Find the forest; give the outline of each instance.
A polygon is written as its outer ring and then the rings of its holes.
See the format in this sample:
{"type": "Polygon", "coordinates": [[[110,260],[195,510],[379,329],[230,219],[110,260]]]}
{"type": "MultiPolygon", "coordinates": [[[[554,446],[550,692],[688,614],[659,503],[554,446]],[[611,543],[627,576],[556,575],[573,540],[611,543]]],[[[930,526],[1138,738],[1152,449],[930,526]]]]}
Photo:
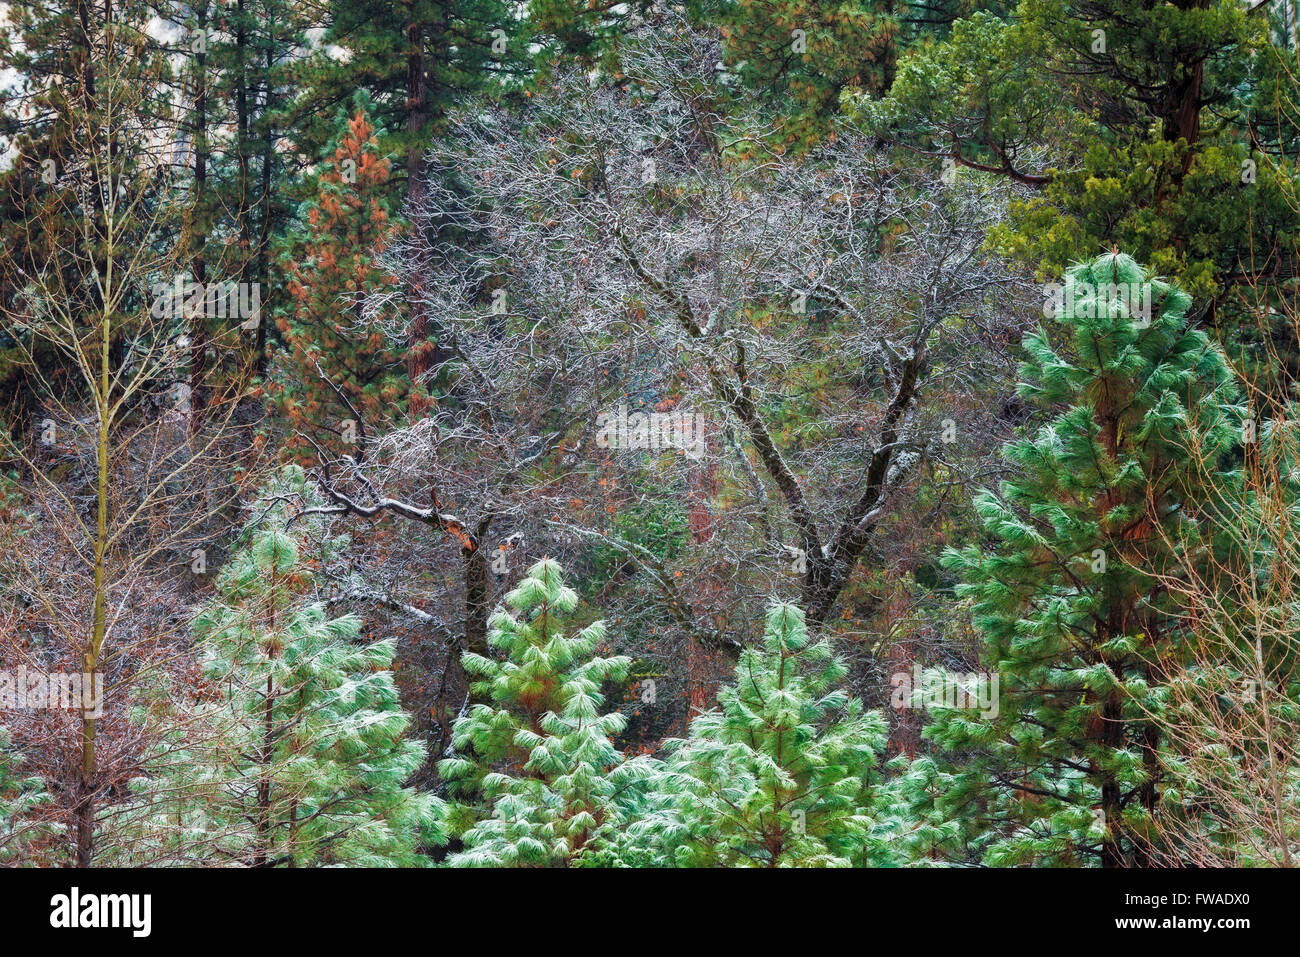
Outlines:
{"type": "Polygon", "coordinates": [[[5,0],[0,7],[0,859],[3,868],[1285,868],[1300,858],[1300,178],[1300,1],[1278,0],[5,0]]]}

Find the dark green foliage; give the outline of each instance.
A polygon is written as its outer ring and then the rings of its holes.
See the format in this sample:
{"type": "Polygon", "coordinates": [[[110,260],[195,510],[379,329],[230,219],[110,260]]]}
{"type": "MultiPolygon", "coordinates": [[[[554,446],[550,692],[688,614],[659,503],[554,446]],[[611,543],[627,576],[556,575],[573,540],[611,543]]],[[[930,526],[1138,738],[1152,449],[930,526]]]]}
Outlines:
{"type": "Polygon", "coordinates": [[[1059,413],[1030,440],[1007,443],[1003,451],[1016,476],[975,501],[991,545],[949,552],[944,564],[963,577],[957,593],[972,603],[975,623],[985,638],[984,664],[1001,675],[1000,712],[986,721],[962,711],[940,711],[925,733],[947,751],[969,755],[944,797],[947,810],[983,821],[988,864],[1144,863],[1152,816],[1161,797],[1154,779],[1159,760],[1162,670],[1185,655],[1189,639],[1158,576],[1173,571],[1176,544],[1202,521],[1201,509],[1215,490],[1205,484],[1241,436],[1235,385],[1222,353],[1203,333],[1187,328],[1188,295],[1150,276],[1128,256],[1108,254],[1068,272],[1061,319],[1070,350],[1055,351],[1043,332],[1026,338],[1021,395],[1059,413]],[[1097,294],[1107,283],[1146,289],[1151,310],[1148,323],[1135,303],[1097,294]]]}

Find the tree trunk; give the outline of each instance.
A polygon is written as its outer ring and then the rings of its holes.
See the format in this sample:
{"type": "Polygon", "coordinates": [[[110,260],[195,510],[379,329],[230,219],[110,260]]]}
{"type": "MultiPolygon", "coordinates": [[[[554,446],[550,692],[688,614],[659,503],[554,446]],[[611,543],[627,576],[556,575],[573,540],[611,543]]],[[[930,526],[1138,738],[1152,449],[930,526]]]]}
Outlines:
{"type": "Polygon", "coordinates": [[[465,571],[465,612],[464,641],[466,649],[480,655],[486,656],[491,652],[487,640],[487,621],[491,611],[492,590],[489,563],[482,545],[491,520],[489,519],[479,525],[481,531],[472,548],[462,547],[465,571]]]}
{"type": "MultiPolygon", "coordinates": [[[[689,481],[689,499],[688,526],[693,547],[707,550],[717,528],[711,509],[719,490],[716,434],[712,426],[708,426],[706,441],[706,458],[692,471],[689,481]]],[[[695,633],[687,633],[687,686],[686,691],[687,705],[684,721],[684,733],[689,733],[690,723],[694,716],[706,710],[713,693],[711,670],[704,648],[695,633]]],[[[699,581],[700,602],[701,608],[708,608],[722,590],[714,562],[709,564],[699,581]]]]}
{"type": "MultiPolygon", "coordinates": [[[[1102,866],[1106,868],[1123,867],[1128,865],[1124,852],[1123,832],[1121,827],[1122,797],[1120,785],[1111,774],[1105,774],[1101,789],[1101,804],[1107,834],[1102,843],[1102,866]]],[[[1099,744],[1109,749],[1119,749],[1122,745],[1124,728],[1121,718],[1121,702],[1118,696],[1112,695],[1103,705],[1099,721],[1094,726],[1094,735],[1099,744]]]]}
{"type": "MultiPolygon", "coordinates": [[[[206,185],[208,168],[206,46],[195,57],[196,92],[194,105],[193,158],[194,184],[194,211],[197,215],[191,218],[191,234],[188,238],[194,253],[192,261],[192,273],[196,283],[207,285],[207,261],[208,223],[206,219],[208,210],[206,185]]],[[[202,420],[207,398],[205,379],[208,330],[205,320],[201,318],[191,326],[190,373],[190,433],[196,432],[202,420]]],[[[200,30],[205,30],[208,22],[208,8],[206,2],[197,9],[197,20],[200,30]]]]}

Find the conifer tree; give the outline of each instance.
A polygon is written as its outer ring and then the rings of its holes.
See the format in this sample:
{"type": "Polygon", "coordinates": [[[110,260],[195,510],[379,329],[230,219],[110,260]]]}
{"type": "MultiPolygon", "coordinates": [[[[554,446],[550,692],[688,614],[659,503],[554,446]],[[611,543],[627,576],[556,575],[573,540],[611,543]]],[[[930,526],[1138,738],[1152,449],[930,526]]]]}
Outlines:
{"type": "Polygon", "coordinates": [[[366,641],[357,617],[330,618],[324,603],[310,595],[314,569],[347,544],[306,519],[286,529],[287,508],[277,502],[277,492],[306,493],[301,469],[289,467],[281,488],[271,488],[242,544],[218,577],[218,595],[197,617],[194,627],[204,659],[205,692],[217,698],[187,724],[198,732],[166,743],[167,768],[144,792],[151,837],[191,855],[196,845],[216,860],[232,860],[254,866],[408,866],[421,863],[420,845],[441,843],[441,801],[404,784],[425,761],[425,746],[405,736],[411,721],[400,705],[391,672],[394,650],[391,639],[366,641]]]}
{"type": "MultiPolygon", "coordinates": [[[[191,147],[184,153],[191,193],[182,238],[195,282],[234,281],[258,285],[262,303],[279,302],[283,294],[273,264],[273,246],[283,237],[298,198],[299,169],[317,155],[303,157],[285,146],[294,129],[287,116],[302,89],[300,63],[312,30],[323,27],[321,8],[288,0],[197,0],[183,4],[160,4],[159,15],[177,26],[180,40],[170,52],[173,63],[180,62],[178,95],[187,106],[180,118],[191,147]]],[[[192,362],[196,402],[203,403],[201,376],[205,369],[204,344],[230,336],[229,318],[209,315],[193,325],[192,362]]],[[[260,376],[266,376],[275,329],[260,319],[239,331],[240,341],[260,376]]],[[[321,116],[321,125],[328,125],[333,110],[321,116]]]]}
{"type": "Polygon", "coordinates": [[[333,112],[361,89],[374,101],[373,117],[383,132],[385,150],[401,154],[407,181],[394,180],[391,186],[417,190],[430,138],[440,132],[446,116],[457,101],[473,94],[523,63],[530,39],[521,33],[520,11],[498,0],[328,0],[323,17],[328,26],[321,43],[299,70],[306,89],[295,104],[291,123],[300,146],[313,156],[334,134],[328,125],[333,112]],[[343,58],[334,54],[340,48],[347,52],[343,58]]]}
{"type": "MultiPolygon", "coordinates": [[[[358,93],[351,110],[338,113],[339,134],[318,176],[318,198],[307,206],[302,225],[285,242],[279,257],[285,271],[289,303],[276,318],[285,346],[272,383],[273,404],[293,431],[311,435],[320,447],[352,454],[363,421],[373,423],[392,416],[406,392],[401,362],[386,346],[383,330],[362,316],[363,298],[392,286],[396,280],[375,261],[399,228],[390,215],[390,161],[381,155],[366,96],[358,93]]],[[[290,449],[304,444],[300,438],[289,438],[290,449]]]]}
{"type": "Polygon", "coordinates": [[[947,763],[927,755],[917,755],[914,759],[902,753],[885,766],[893,774],[887,784],[884,805],[890,809],[890,832],[901,860],[911,866],[943,866],[956,862],[965,862],[969,856],[965,850],[972,838],[965,821],[950,811],[945,800],[953,786],[954,773],[947,763]]]}
{"type": "Polygon", "coordinates": [[[10,732],[0,726],[0,863],[29,863],[25,855],[33,840],[47,829],[36,825],[29,816],[32,811],[49,800],[41,778],[22,774],[23,757],[12,749],[10,732]]]}
{"type": "Polygon", "coordinates": [[[453,726],[453,743],[459,754],[440,762],[440,770],[455,801],[449,814],[450,830],[465,846],[450,858],[452,866],[560,866],[578,863],[597,849],[599,837],[620,823],[625,810],[620,796],[629,774],[611,737],[624,729],[627,719],[618,712],[601,713],[604,682],[625,680],[631,661],[625,657],[601,657],[593,654],[606,635],[603,620],[574,631],[568,621],[578,605],[578,595],[563,583],[560,565],[543,558],[505,598],[509,610],[499,610],[490,620],[489,644],[504,655],[499,662],[468,652],[462,658],[466,671],[478,678],[474,691],[491,702],[476,705],[453,726]]]}
{"type": "Polygon", "coordinates": [[[971,756],[943,799],[949,812],[983,827],[979,845],[986,863],[1144,865],[1150,862],[1149,829],[1159,799],[1161,674],[1187,652],[1192,637],[1181,626],[1159,577],[1171,571],[1172,546],[1202,523],[1223,458],[1242,435],[1232,375],[1220,349],[1187,323],[1190,299],[1182,290],[1152,278],[1127,255],[1108,254],[1068,271],[1059,317],[1071,351],[1058,353],[1042,330],[1026,338],[1020,395],[1059,413],[1030,440],[1009,442],[1003,455],[1016,473],[997,493],[983,492],[975,502],[991,544],[947,553],[944,564],[961,576],[958,594],[972,601],[975,625],[983,632],[985,666],[999,671],[1001,695],[996,717],[981,719],[961,710],[940,710],[926,734],[948,749],[971,756]]]}
{"type": "Polygon", "coordinates": [[[972,12],[936,43],[914,45],[900,59],[895,82],[883,104],[858,97],[856,111],[877,121],[881,132],[934,157],[949,184],[969,167],[1014,180],[1026,188],[991,237],[993,247],[1054,279],[1069,265],[1103,248],[1122,247],[1195,297],[1208,299],[1210,322],[1233,363],[1266,388],[1273,403],[1284,404],[1300,370],[1293,331],[1283,319],[1300,244],[1296,163],[1271,157],[1295,156],[1294,52],[1268,35],[1268,4],[1243,5],[1232,0],[1178,0],[1153,6],[1141,0],[1019,0],[972,12]]]}
{"type": "Polygon", "coordinates": [[[729,0],[701,5],[722,28],[728,58],[748,91],[769,99],[790,142],[807,149],[828,131],[839,112],[841,92],[850,88],[860,93],[879,96],[889,89],[894,77],[900,19],[893,4],[879,0],[840,0],[830,3],[801,0],[729,0]]]}
{"type": "Polygon", "coordinates": [[[1232,0],[1180,0],[1153,8],[1139,0],[1096,0],[1082,5],[1053,0],[1021,0],[970,14],[938,43],[913,47],[899,62],[897,80],[880,115],[864,100],[864,112],[884,120],[895,135],[950,164],[992,171],[1040,191],[1012,204],[1010,221],[997,237],[998,244],[1053,277],[1079,257],[1114,243],[1130,251],[1196,296],[1218,294],[1225,282],[1240,283],[1253,258],[1290,248],[1284,238],[1297,226],[1279,191],[1293,173],[1262,161],[1276,118],[1285,111],[1270,95],[1277,68],[1269,50],[1264,18],[1232,0]],[[1220,104],[1230,101],[1238,107],[1218,120],[1220,104]]]}
{"type": "Polygon", "coordinates": [[[811,639],[801,609],[778,602],[769,609],[761,647],[746,648],[736,668],[734,682],[719,693],[720,709],[703,713],[693,722],[689,738],[665,743],[669,756],[654,779],[645,816],[630,827],[631,843],[650,841],[663,856],[663,863],[679,866],[857,866],[888,863],[889,857],[874,809],[878,755],[888,739],[884,718],[838,687],[848,671],[825,640],[811,639]]]}

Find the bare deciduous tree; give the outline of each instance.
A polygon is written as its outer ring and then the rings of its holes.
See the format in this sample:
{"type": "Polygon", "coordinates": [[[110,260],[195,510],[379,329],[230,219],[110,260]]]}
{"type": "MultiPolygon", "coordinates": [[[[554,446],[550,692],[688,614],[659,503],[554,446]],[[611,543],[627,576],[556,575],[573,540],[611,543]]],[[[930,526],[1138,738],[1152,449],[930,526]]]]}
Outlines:
{"type": "MultiPolygon", "coordinates": [[[[466,643],[480,642],[490,601],[488,532],[498,528],[525,536],[532,548],[612,549],[649,586],[657,619],[686,636],[688,650],[724,650],[747,642],[754,603],[794,585],[811,621],[827,623],[879,530],[894,517],[923,469],[937,486],[953,482],[964,456],[988,445],[990,410],[972,406],[970,394],[1007,374],[1005,350],[1027,311],[1013,276],[983,246],[1004,205],[1006,184],[963,180],[950,185],[902,171],[850,128],[810,157],[790,157],[758,120],[728,102],[717,39],[663,13],[626,43],[615,77],[565,74],[520,112],[486,107],[465,114],[430,155],[430,182],[406,217],[419,227],[386,255],[403,287],[370,302],[367,321],[386,323],[386,300],[418,289],[440,335],[441,362],[429,371],[451,383],[437,411],[403,431],[365,439],[347,462],[323,461],[318,475],[333,510],[367,518],[398,517],[434,528],[462,552],[466,643]],[[602,443],[601,414],[615,418],[620,405],[660,426],[685,413],[700,426],[702,457],[657,441],[648,462],[602,443]],[[687,504],[690,547],[670,557],[619,532],[617,516],[676,496],[687,504]],[[978,342],[995,350],[983,361],[970,346],[978,342]]],[[[394,324],[393,340],[405,341],[410,331],[394,324]]]]}
{"type": "MultiPolygon", "coordinates": [[[[149,76],[137,66],[145,38],[142,25],[121,11],[106,21],[92,17],[82,24],[98,70],[73,92],[76,123],[64,153],[52,158],[59,177],[32,199],[24,246],[7,249],[0,266],[7,277],[19,277],[17,291],[0,305],[35,394],[36,410],[3,422],[1,458],[15,466],[15,520],[4,527],[0,569],[0,662],[44,677],[70,673],[103,695],[98,706],[22,711],[9,722],[29,754],[55,784],[55,805],[69,817],[75,863],[88,867],[98,856],[96,829],[133,775],[141,744],[128,707],[135,684],[149,669],[170,668],[185,654],[184,580],[205,569],[224,516],[240,491],[240,457],[250,443],[233,440],[234,420],[247,376],[211,383],[209,413],[199,428],[191,428],[188,325],[216,299],[191,289],[176,298],[172,278],[185,272],[171,242],[170,219],[184,204],[162,167],[144,162],[132,143],[145,127],[140,111],[149,94],[149,76]]],[[[209,349],[230,349],[243,330],[232,323],[226,343],[209,343],[209,349]]]]}

